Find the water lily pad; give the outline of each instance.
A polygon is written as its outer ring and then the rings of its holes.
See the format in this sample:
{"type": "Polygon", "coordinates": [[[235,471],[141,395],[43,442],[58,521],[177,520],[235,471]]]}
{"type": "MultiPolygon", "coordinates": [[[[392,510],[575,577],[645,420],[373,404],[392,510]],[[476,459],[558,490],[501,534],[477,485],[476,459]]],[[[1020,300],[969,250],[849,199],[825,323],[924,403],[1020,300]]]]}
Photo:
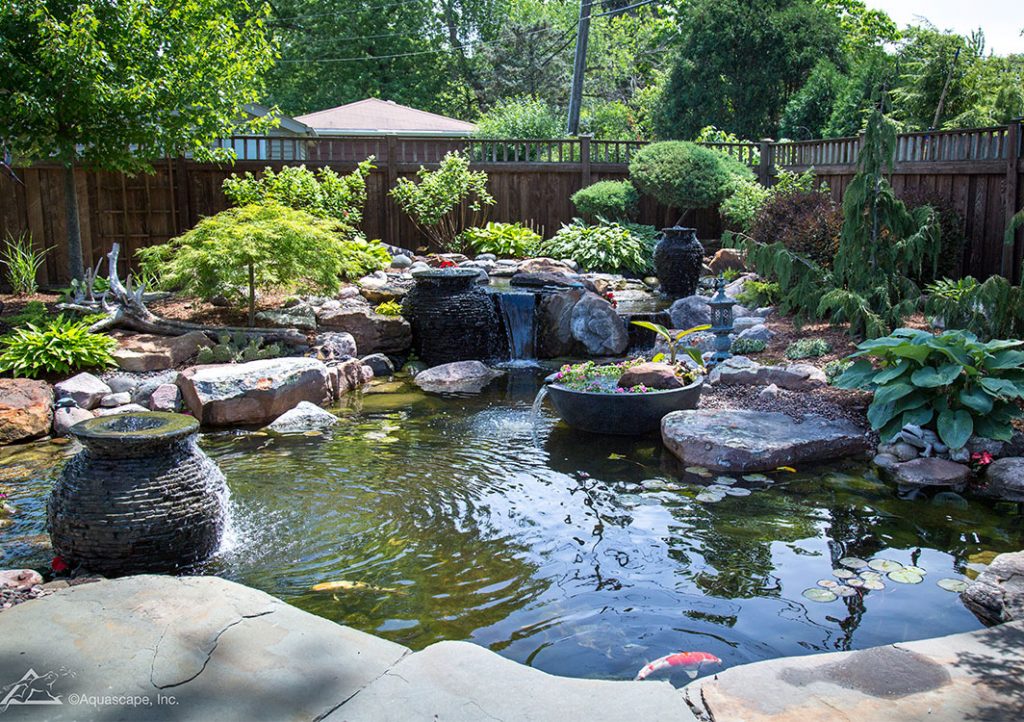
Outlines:
{"type": "Polygon", "coordinates": [[[748,489],[741,487],[728,487],[725,491],[726,494],[732,496],[741,497],[750,496],[752,492],[748,489]]]}
{"type": "Polygon", "coordinates": [[[916,566],[907,566],[903,569],[919,574],[920,576],[924,576],[928,573],[926,570],[920,567],[916,566]]]}
{"type": "Polygon", "coordinates": [[[937,586],[947,591],[958,593],[962,592],[967,589],[968,583],[962,579],[944,578],[937,581],[937,586]]]}
{"type": "Polygon", "coordinates": [[[924,578],[922,575],[907,569],[900,569],[889,572],[887,576],[893,581],[904,584],[918,584],[922,582],[924,578]]]}
{"type": "Polygon", "coordinates": [[[713,475],[711,471],[704,467],[698,466],[690,466],[685,468],[685,472],[699,476],[705,478],[709,478],[713,475]]]}
{"type": "Polygon", "coordinates": [[[839,586],[839,583],[834,580],[830,579],[821,579],[816,583],[820,586],[827,589],[833,589],[839,586]]]}
{"type": "Polygon", "coordinates": [[[763,474],[756,473],[742,476],[742,480],[753,483],[763,483],[768,482],[769,484],[772,480],[771,478],[763,474]]]}
{"type": "Polygon", "coordinates": [[[857,590],[852,587],[845,585],[840,585],[833,590],[837,596],[842,597],[848,597],[856,595],[858,593],[857,590]]]}
{"type": "Polygon", "coordinates": [[[880,572],[886,573],[895,571],[903,568],[903,565],[899,562],[893,560],[877,558],[872,560],[867,564],[870,568],[880,572]]]}
{"type": "Polygon", "coordinates": [[[876,581],[882,579],[883,575],[878,572],[874,571],[864,571],[859,574],[860,578],[866,581],[876,581]]]}
{"type": "Polygon", "coordinates": [[[804,590],[802,594],[806,598],[812,601],[825,603],[834,601],[838,598],[836,594],[829,590],[818,587],[815,587],[804,590]]]}
{"type": "Polygon", "coordinates": [[[856,576],[853,572],[847,569],[843,568],[835,568],[832,572],[833,576],[840,579],[848,579],[852,578],[856,576]]]}
{"type": "Polygon", "coordinates": [[[863,579],[856,577],[844,581],[846,585],[854,588],[863,587],[865,583],[863,579]]]}
{"type": "Polygon", "coordinates": [[[725,495],[709,491],[703,491],[696,495],[695,499],[700,502],[711,503],[721,502],[725,495]]]}
{"type": "Polygon", "coordinates": [[[870,579],[863,581],[862,588],[874,591],[881,590],[885,589],[885,584],[879,579],[870,579]]]}
{"type": "Polygon", "coordinates": [[[854,570],[863,568],[868,566],[868,561],[855,557],[846,557],[838,561],[840,565],[854,570]]]}
{"type": "Polygon", "coordinates": [[[706,489],[715,493],[723,494],[728,493],[731,487],[726,486],[714,483],[707,486],[706,489]]]}

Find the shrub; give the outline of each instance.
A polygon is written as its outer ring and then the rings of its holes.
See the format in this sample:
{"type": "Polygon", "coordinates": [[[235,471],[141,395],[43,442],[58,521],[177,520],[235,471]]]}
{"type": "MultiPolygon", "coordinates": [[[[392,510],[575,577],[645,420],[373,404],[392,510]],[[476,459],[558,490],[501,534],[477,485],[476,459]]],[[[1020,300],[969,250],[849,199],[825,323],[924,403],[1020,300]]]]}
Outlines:
{"type": "MultiPolygon", "coordinates": [[[[713,125],[709,125],[702,128],[693,141],[700,144],[737,144],[746,143],[753,144],[753,141],[743,139],[734,134],[724,130],[720,129],[713,125]]],[[[752,151],[751,162],[756,165],[760,162],[760,149],[755,145],[752,151]]]]}
{"type": "Polygon", "coordinates": [[[16,237],[8,232],[4,240],[4,247],[0,254],[0,264],[6,268],[5,274],[14,294],[19,295],[28,295],[34,293],[39,289],[36,280],[38,271],[42,264],[49,249],[36,250],[33,245],[31,234],[24,233],[16,237]]]}
{"type": "Polygon", "coordinates": [[[503,257],[522,258],[531,256],[542,239],[540,235],[519,223],[488,222],[484,227],[469,228],[462,232],[460,239],[463,246],[477,254],[490,253],[503,257]]]}
{"type": "Polygon", "coordinates": [[[607,180],[597,182],[578,191],[572,195],[571,200],[583,218],[589,222],[594,222],[600,217],[620,221],[634,218],[638,210],[639,196],[633,185],[628,181],[615,181],[607,180]]]}
{"type": "Polygon", "coordinates": [[[1010,284],[1006,279],[1000,276],[992,276],[982,284],[970,276],[958,280],[942,279],[926,286],[925,312],[939,318],[946,328],[961,329],[969,331],[984,339],[999,338],[1019,338],[1024,335],[1024,289],[1010,284]]]}
{"type": "Polygon", "coordinates": [[[744,165],[720,152],[685,141],[665,141],[646,146],[633,154],[630,163],[630,177],[639,191],[654,198],[662,204],[684,211],[717,205],[727,197],[735,178],[754,178],[752,171],[744,165]]]}
{"type": "Polygon", "coordinates": [[[651,247],[644,239],[631,233],[617,223],[610,222],[600,225],[587,225],[578,220],[572,224],[564,226],[550,239],[542,243],[536,251],[541,255],[561,259],[573,259],[585,271],[615,272],[624,269],[641,275],[650,269],[652,261],[651,247]]]}
{"type": "Polygon", "coordinates": [[[849,368],[853,365],[853,361],[846,359],[836,359],[826,363],[823,368],[827,381],[830,385],[835,383],[836,379],[849,368]]]}
{"type": "Polygon", "coordinates": [[[564,137],[563,119],[556,109],[536,97],[527,95],[501,99],[476,121],[477,128],[475,135],[482,138],[547,139],[564,137]]]}
{"type": "Polygon", "coordinates": [[[748,338],[737,338],[732,343],[730,349],[731,353],[737,355],[743,355],[762,352],[767,348],[767,344],[764,340],[748,338]]]}
{"type": "Polygon", "coordinates": [[[1024,341],[1004,340],[981,342],[972,334],[961,331],[948,331],[936,336],[920,330],[901,328],[888,336],[866,341],[848,358],[856,360],[834,383],[838,387],[873,390],[874,397],[868,409],[868,420],[886,442],[908,423],[934,429],[943,443],[953,449],[962,449],[972,434],[1007,442],[1013,434],[1012,420],[1024,414],[1016,402],[1024,397],[1024,352],[1017,349],[1024,341]]]}
{"type": "Polygon", "coordinates": [[[580,121],[581,132],[591,134],[595,139],[608,140],[634,140],[638,138],[633,125],[633,112],[627,104],[620,101],[598,101],[582,109],[580,121]]]}
{"type": "Polygon", "coordinates": [[[223,181],[222,188],[226,197],[235,205],[262,204],[277,204],[325,218],[332,218],[352,226],[358,225],[362,219],[363,208],[367,200],[366,181],[373,166],[371,156],[348,175],[341,176],[328,167],[321,167],[315,173],[304,166],[285,166],[278,173],[268,167],[259,178],[247,171],[242,177],[234,174],[223,181]]]}
{"type": "Polygon", "coordinates": [[[823,339],[817,338],[808,338],[796,341],[789,345],[785,351],[785,356],[790,359],[795,360],[809,358],[818,358],[832,351],[832,345],[823,339]]]}
{"type": "Polygon", "coordinates": [[[792,192],[771,195],[759,212],[749,230],[749,236],[764,243],[781,242],[784,247],[813,261],[824,268],[831,268],[836,253],[843,222],[842,211],[826,192],[797,190],[792,192]]]}
{"type": "Polygon", "coordinates": [[[114,339],[104,334],[90,332],[88,324],[61,316],[42,324],[26,324],[0,339],[0,372],[10,372],[16,377],[38,378],[48,374],[64,374],[83,369],[110,367],[115,362],[111,354],[118,344],[114,339]]]}
{"type": "Polygon", "coordinates": [[[274,204],[253,204],[227,210],[202,220],[196,227],[166,244],[138,251],[145,272],[159,272],[164,286],[208,297],[219,294],[238,297],[238,288],[248,288],[249,325],[255,325],[255,290],[296,289],[334,293],[341,278],[356,278],[390,265],[390,256],[380,243],[367,241],[336,221],[274,204]]]}
{"type": "Polygon", "coordinates": [[[901,199],[910,212],[929,206],[935,213],[940,241],[940,246],[934,269],[932,265],[924,265],[920,274],[915,280],[922,284],[941,278],[956,278],[960,276],[963,254],[966,243],[966,237],[964,229],[964,220],[951,201],[936,191],[920,188],[902,192],[901,199]]]}
{"type": "Polygon", "coordinates": [[[402,304],[394,300],[390,300],[381,303],[374,308],[376,314],[393,317],[402,315],[402,304]]]}
{"type": "Polygon", "coordinates": [[[262,337],[255,337],[237,332],[233,334],[220,334],[217,343],[212,346],[199,349],[196,361],[200,364],[225,363],[245,363],[253,361],[279,357],[282,352],[278,344],[265,345],[262,337]]]}
{"type": "Polygon", "coordinates": [[[487,189],[487,174],[481,171],[477,172],[470,171],[468,157],[455,151],[444,156],[437,170],[431,171],[421,167],[417,174],[419,182],[400,177],[390,194],[400,208],[408,214],[418,228],[438,250],[456,250],[457,240],[461,232],[468,227],[479,226],[487,206],[493,205],[495,201],[487,189]]]}
{"type": "Polygon", "coordinates": [[[737,294],[737,301],[749,308],[757,308],[767,306],[772,306],[778,303],[780,298],[780,286],[777,282],[761,281],[749,279],[744,282],[742,291],[737,294]]]}
{"type": "Polygon", "coordinates": [[[731,184],[729,194],[722,202],[720,206],[720,212],[723,218],[732,226],[745,232],[749,231],[757,216],[771,195],[770,191],[757,181],[746,178],[736,177],[731,184]]]}

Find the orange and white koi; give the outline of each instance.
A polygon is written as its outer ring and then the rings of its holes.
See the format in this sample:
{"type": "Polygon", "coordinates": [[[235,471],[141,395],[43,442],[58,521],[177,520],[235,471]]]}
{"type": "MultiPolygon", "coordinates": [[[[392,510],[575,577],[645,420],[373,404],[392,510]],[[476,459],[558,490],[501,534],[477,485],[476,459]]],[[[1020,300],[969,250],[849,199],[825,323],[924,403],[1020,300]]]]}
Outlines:
{"type": "Polygon", "coordinates": [[[638,673],[635,680],[643,680],[655,672],[672,667],[682,667],[691,679],[696,678],[701,667],[706,664],[721,664],[721,660],[714,655],[704,652],[680,652],[667,655],[645,665],[638,673]]]}

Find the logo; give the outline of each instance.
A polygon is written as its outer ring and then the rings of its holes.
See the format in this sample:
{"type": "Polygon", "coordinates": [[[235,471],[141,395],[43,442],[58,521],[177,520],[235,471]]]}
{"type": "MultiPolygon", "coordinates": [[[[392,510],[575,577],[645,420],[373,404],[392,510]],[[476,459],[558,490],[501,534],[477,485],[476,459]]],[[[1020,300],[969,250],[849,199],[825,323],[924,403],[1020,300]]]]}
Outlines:
{"type": "Polygon", "coordinates": [[[63,701],[60,695],[55,695],[53,691],[54,684],[62,677],[74,675],[67,670],[49,671],[41,675],[30,668],[17,682],[0,688],[0,714],[12,706],[45,705],[62,705],[63,701]]]}

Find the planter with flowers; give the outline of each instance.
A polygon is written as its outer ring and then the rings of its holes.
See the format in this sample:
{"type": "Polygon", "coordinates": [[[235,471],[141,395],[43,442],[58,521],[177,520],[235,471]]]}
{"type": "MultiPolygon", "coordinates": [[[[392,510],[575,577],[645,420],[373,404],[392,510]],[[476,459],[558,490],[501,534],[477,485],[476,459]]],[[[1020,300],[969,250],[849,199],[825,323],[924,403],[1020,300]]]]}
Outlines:
{"type": "Polygon", "coordinates": [[[669,339],[670,356],[666,359],[662,353],[650,360],[640,357],[613,364],[600,365],[591,361],[565,366],[551,376],[545,388],[557,413],[570,427],[588,432],[618,435],[641,435],[658,430],[662,418],[670,412],[697,408],[704,379],[703,361],[699,351],[693,348],[680,348],[682,339],[691,333],[706,330],[706,325],[673,334],[663,327],[645,322],[634,322],[669,339]],[[678,351],[690,362],[685,363],[677,359],[678,351]]]}

